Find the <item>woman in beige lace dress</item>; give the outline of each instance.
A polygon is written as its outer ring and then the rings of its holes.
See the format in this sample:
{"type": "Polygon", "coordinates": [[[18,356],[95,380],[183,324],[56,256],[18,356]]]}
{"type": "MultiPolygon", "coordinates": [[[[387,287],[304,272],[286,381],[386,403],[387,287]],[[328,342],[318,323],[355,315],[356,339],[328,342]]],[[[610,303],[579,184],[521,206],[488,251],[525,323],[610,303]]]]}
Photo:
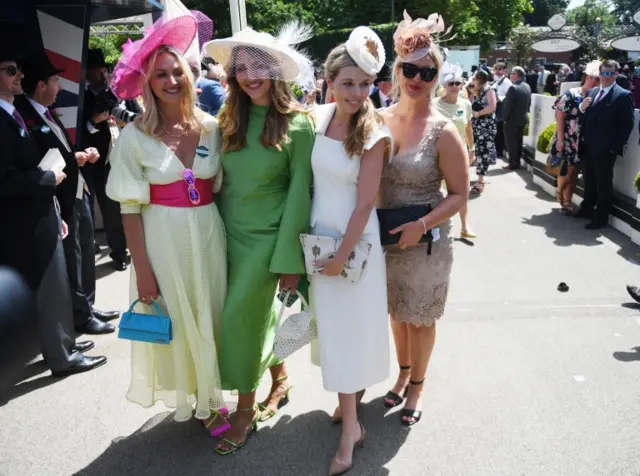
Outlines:
{"type": "Polygon", "coordinates": [[[402,414],[402,423],[408,426],[418,422],[421,416],[422,388],[436,333],[435,321],[442,316],[446,302],[453,259],[453,244],[450,219],[466,204],[469,191],[469,181],[466,150],[455,126],[430,106],[442,61],[438,46],[434,43],[431,34],[443,30],[442,20],[438,15],[412,22],[405,11],[405,18],[394,35],[397,58],[393,66],[394,85],[400,94],[399,103],[382,112],[392,133],[396,154],[384,171],[381,184],[379,208],[392,209],[429,204],[433,207],[431,212],[392,231],[401,234],[399,244],[388,246],[386,251],[388,299],[400,373],[396,384],[384,399],[387,407],[397,406],[407,399],[402,414]],[[433,243],[430,255],[427,243],[419,243],[424,233],[435,228],[439,229],[439,239],[433,243]],[[440,187],[443,179],[446,183],[448,193],[445,198],[440,187]]]}

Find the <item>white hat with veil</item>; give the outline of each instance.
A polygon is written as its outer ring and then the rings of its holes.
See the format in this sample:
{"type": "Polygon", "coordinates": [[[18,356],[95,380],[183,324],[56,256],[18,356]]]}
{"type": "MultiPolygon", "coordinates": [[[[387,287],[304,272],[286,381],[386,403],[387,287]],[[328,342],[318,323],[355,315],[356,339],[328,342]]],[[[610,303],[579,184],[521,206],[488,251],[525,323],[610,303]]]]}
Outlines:
{"type": "Polygon", "coordinates": [[[259,32],[247,27],[229,38],[215,39],[205,44],[203,48],[214,60],[224,66],[229,76],[235,77],[239,68],[246,71],[253,79],[267,79],[271,80],[305,82],[313,73],[313,67],[308,55],[294,47],[312,37],[312,32],[309,26],[293,21],[283,26],[275,36],[265,32],[259,32]]]}

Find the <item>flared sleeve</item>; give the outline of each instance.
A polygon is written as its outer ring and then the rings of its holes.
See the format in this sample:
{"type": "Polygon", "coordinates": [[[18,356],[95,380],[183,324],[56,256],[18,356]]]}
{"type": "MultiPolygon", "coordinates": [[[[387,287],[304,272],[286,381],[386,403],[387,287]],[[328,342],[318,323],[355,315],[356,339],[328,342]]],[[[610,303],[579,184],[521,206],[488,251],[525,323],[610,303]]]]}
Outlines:
{"type": "Polygon", "coordinates": [[[299,238],[300,234],[308,231],[310,222],[311,188],[312,173],[311,168],[311,156],[315,139],[315,128],[310,117],[305,114],[300,114],[292,119],[288,134],[290,142],[282,147],[288,154],[290,184],[281,221],[276,244],[270,265],[270,272],[274,274],[305,274],[304,258],[299,238]]]}
{"type": "Polygon", "coordinates": [[[121,204],[121,214],[139,214],[143,205],[149,204],[150,198],[150,186],[146,178],[141,162],[142,153],[138,139],[138,132],[136,124],[130,123],[123,129],[109,156],[111,167],[106,187],[106,195],[113,200],[121,204]]]}

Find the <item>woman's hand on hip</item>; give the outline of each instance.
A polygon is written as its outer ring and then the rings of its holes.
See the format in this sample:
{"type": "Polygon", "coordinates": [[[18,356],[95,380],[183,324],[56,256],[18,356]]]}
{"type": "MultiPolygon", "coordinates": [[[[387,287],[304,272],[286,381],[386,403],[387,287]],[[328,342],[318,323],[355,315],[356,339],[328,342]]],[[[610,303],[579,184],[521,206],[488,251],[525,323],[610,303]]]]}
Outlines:
{"type": "Polygon", "coordinates": [[[151,304],[151,301],[157,299],[159,295],[158,285],[155,277],[150,267],[143,267],[141,270],[135,269],[137,282],[139,300],[146,304],[151,304]]]}
{"type": "Polygon", "coordinates": [[[294,295],[297,291],[298,284],[302,276],[298,274],[283,274],[280,276],[279,287],[279,291],[284,291],[289,290],[294,295]]]}
{"type": "Polygon", "coordinates": [[[400,239],[398,244],[402,250],[403,249],[409,246],[414,246],[418,244],[425,232],[425,228],[421,221],[417,220],[412,222],[407,223],[388,232],[393,235],[401,233],[400,239]]]}

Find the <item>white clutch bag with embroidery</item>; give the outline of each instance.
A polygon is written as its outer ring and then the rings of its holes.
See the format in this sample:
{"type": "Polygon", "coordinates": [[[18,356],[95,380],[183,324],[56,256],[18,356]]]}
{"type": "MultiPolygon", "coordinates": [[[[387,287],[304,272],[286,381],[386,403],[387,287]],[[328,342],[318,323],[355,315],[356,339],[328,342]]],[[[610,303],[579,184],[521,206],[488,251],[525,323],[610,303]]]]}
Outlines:
{"type": "MultiPolygon", "coordinates": [[[[318,235],[305,234],[301,234],[300,239],[304,253],[305,263],[305,268],[308,275],[319,274],[323,269],[313,265],[315,261],[322,260],[329,260],[334,257],[342,242],[342,238],[318,235]]],[[[360,240],[356,245],[342,271],[341,276],[350,282],[355,283],[359,281],[366,268],[372,246],[371,243],[365,240],[360,240]]]]}

